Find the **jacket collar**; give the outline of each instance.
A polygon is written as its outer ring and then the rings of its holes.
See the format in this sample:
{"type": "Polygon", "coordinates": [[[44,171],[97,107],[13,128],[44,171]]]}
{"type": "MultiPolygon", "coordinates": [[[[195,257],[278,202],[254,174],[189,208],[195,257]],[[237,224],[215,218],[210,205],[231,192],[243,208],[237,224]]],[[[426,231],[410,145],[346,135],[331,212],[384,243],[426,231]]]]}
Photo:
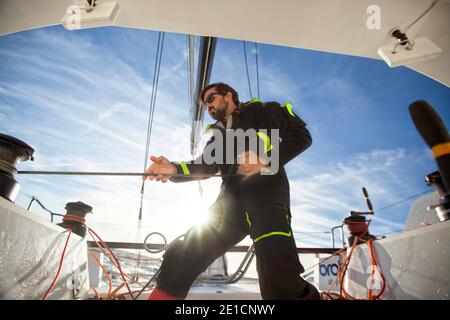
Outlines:
{"type": "Polygon", "coordinates": [[[216,121],[216,122],[207,126],[207,130],[212,128],[229,129],[233,128],[233,124],[235,124],[237,119],[240,115],[244,113],[248,110],[247,106],[258,103],[262,104],[261,100],[257,98],[253,98],[252,100],[247,102],[241,103],[239,105],[233,112],[230,116],[227,122],[226,126],[220,121],[216,121]]]}

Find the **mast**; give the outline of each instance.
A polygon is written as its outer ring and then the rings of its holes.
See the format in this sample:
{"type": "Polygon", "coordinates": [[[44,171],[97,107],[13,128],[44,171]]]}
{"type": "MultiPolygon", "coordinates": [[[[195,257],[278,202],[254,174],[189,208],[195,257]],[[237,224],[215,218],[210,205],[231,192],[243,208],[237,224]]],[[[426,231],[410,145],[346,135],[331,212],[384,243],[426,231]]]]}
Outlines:
{"type": "Polygon", "coordinates": [[[208,85],[210,78],[217,39],[213,37],[201,37],[197,73],[197,79],[195,87],[195,92],[193,96],[194,103],[193,106],[193,111],[191,135],[191,153],[194,158],[197,152],[197,151],[202,124],[203,123],[204,111],[200,102],[200,92],[208,85]]]}

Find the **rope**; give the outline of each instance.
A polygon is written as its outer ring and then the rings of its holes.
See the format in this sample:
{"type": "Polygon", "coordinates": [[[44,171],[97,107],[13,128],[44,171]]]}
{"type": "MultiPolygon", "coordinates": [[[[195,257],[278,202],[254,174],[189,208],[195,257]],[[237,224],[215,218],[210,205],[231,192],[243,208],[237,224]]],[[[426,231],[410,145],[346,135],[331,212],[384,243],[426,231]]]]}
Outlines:
{"type": "MultiPolygon", "coordinates": [[[[107,295],[103,298],[106,300],[110,297],[112,289],[112,282],[110,277],[109,274],[105,268],[95,256],[92,250],[88,249],[88,253],[89,255],[100,268],[105,276],[107,280],[109,287],[107,295]]],[[[97,291],[97,295],[99,298],[99,295],[97,291]]]]}
{"type": "Polygon", "coordinates": [[[106,243],[99,237],[97,233],[90,228],[88,228],[89,233],[96,243],[100,250],[104,250],[103,249],[98,243],[95,238],[96,236],[110,253],[112,258],[115,263],[115,265],[118,269],[125,284],[132,298],[134,298],[134,297],[127,281],[124,272],[123,272],[119,262],[115,255],[106,243]]]}
{"type": "MultiPolygon", "coordinates": [[[[132,299],[137,300],[142,293],[147,290],[147,288],[151,283],[158,275],[160,272],[161,268],[159,268],[155,273],[148,281],[139,292],[139,293],[132,299]]],[[[173,240],[167,245],[165,245],[161,251],[163,250],[167,250],[174,245],[177,241],[183,237],[184,237],[185,234],[182,234],[173,240]]]]}
{"type": "Polygon", "coordinates": [[[91,290],[94,291],[95,294],[97,299],[100,299],[100,296],[98,290],[96,288],[92,287],[91,290]]]}
{"type": "Polygon", "coordinates": [[[67,248],[72,231],[71,229],[67,228],[67,230],[69,233],[66,240],[61,256],[58,269],[56,274],[50,286],[45,293],[42,300],[46,300],[56,284],[57,281],[59,277],[61,271],[67,248]]]}
{"type": "MultiPolygon", "coordinates": [[[[98,251],[90,250],[93,252],[98,252],[103,254],[113,263],[114,267],[119,268],[116,262],[113,257],[113,255],[116,259],[119,257],[123,258],[125,257],[116,254],[110,254],[104,250],[104,249],[94,238],[94,241],[100,250],[98,251]]],[[[130,281],[141,286],[144,286],[144,284],[136,280],[132,277],[127,274],[128,273],[123,272],[123,275],[130,281]]],[[[106,248],[107,244],[102,241],[101,242],[106,248]]],[[[136,259],[135,259],[133,260],[138,260],[136,259]]]]}
{"type": "Polygon", "coordinates": [[[159,271],[155,272],[155,273],[145,285],[138,293],[138,294],[132,299],[137,300],[142,293],[147,290],[147,288],[151,283],[158,275],[160,273],[160,269],[157,270],[159,271]]]}
{"type": "Polygon", "coordinates": [[[8,173],[12,175],[13,175],[17,172],[17,168],[16,170],[15,166],[8,162],[1,159],[0,160],[0,171],[3,171],[8,173]]]}
{"type": "Polygon", "coordinates": [[[378,263],[375,257],[375,254],[373,246],[373,240],[368,240],[368,245],[371,257],[372,267],[370,282],[367,299],[362,298],[358,298],[351,295],[345,290],[344,282],[345,276],[353,254],[354,250],[357,246],[358,240],[365,242],[362,238],[357,237],[354,242],[351,249],[349,254],[345,261],[341,272],[338,272],[338,277],[340,284],[340,299],[353,300],[377,300],[381,297],[384,292],[386,288],[386,282],[385,278],[378,265],[378,263]],[[382,280],[382,287],[380,291],[376,296],[372,294],[373,290],[373,286],[375,275],[375,270],[378,270],[382,280]]]}
{"type": "Polygon", "coordinates": [[[85,218],[79,216],[67,214],[66,213],[63,217],[63,221],[67,221],[76,222],[81,224],[85,224],[85,218]]]}
{"type": "MultiPolygon", "coordinates": [[[[321,293],[321,298],[324,300],[379,300],[387,287],[387,282],[378,264],[378,262],[375,256],[375,251],[373,245],[373,239],[367,241],[361,238],[368,232],[368,228],[361,236],[355,238],[349,253],[345,259],[343,264],[339,265],[338,274],[335,280],[325,291],[321,293]],[[371,257],[371,268],[372,266],[370,284],[368,291],[367,299],[359,298],[350,295],[345,289],[344,282],[346,273],[352,257],[355,247],[361,242],[366,242],[368,245],[371,257]],[[382,286],[380,292],[374,296],[373,291],[373,287],[375,276],[375,271],[378,271],[382,280],[382,286]],[[329,292],[337,283],[339,281],[340,289],[339,294],[329,292]]],[[[346,249],[341,249],[332,255],[333,256],[339,253],[339,257],[346,249]]],[[[368,227],[371,220],[367,224],[368,227]]]]}

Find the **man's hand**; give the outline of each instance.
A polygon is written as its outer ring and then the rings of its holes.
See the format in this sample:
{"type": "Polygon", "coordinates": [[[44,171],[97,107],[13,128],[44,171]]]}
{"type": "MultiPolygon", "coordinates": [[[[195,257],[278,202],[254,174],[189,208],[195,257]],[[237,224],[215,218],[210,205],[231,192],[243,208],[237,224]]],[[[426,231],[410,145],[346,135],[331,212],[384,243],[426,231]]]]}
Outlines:
{"type": "Polygon", "coordinates": [[[248,151],[241,153],[238,157],[238,161],[239,165],[236,173],[239,175],[249,176],[251,175],[258,174],[262,168],[268,167],[268,162],[260,157],[258,157],[256,153],[252,151],[248,151]]]}
{"type": "MultiPolygon", "coordinates": [[[[176,174],[177,170],[176,166],[169,162],[169,160],[163,156],[155,157],[156,156],[151,156],[150,158],[153,163],[146,171],[146,173],[155,174],[176,174]]],[[[162,175],[159,175],[155,176],[143,176],[143,180],[144,182],[147,178],[150,180],[154,180],[156,177],[156,181],[160,181],[164,183],[168,181],[170,177],[162,175]]]]}

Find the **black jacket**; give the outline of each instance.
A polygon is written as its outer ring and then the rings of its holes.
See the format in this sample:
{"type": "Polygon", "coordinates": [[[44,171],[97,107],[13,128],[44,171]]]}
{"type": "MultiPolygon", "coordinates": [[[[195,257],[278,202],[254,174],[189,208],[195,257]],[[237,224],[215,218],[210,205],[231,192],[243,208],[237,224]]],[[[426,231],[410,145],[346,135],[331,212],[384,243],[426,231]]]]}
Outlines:
{"type": "MultiPolygon", "coordinates": [[[[283,166],[305,150],[311,145],[312,140],[309,132],[306,128],[306,124],[294,113],[290,104],[281,105],[276,102],[261,103],[257,98],[249,102],[241,105],[232,115],[232,124],[231,129],[255,130],[266,129],[268,138],[272,129],[279,129],[279,171],[273,175],[236,176],[237,162],[235,155],[233,163],[225,163],[226,157],[230,150],[226,150],[226,130],[224,125],[219,122],[209,126],[210,129],[216,129],[215,134],[208,142],[202,155],[194,161],[176,163],[178,174],[186,174],[186,178],[182,177],[170,178],[174,182],[179,182],[197,180],[203,177],[189,177],[189,175],[206,175],[223,174],[223,181],[219,198],[226,196],[247,208],[260,204],[283,204],[289,206],[289,183],[283,166]],[[218,133],[222,133],[223,141],[222,147],[224,159],[218,163],[206,164],[205,149],[213,147],[218,148],[216,141],[221,142],[215,137],[218,133]]],[[[262,139],[257,139],[259,143],[263,143],[262,139]]],[[[236,155],[236,147],[233,154],[236,155]]],[[[248,150],[247,144],[244,149],[248,150]]],[[[267,155],[274,151],[270,150],[267,155]]]]}

